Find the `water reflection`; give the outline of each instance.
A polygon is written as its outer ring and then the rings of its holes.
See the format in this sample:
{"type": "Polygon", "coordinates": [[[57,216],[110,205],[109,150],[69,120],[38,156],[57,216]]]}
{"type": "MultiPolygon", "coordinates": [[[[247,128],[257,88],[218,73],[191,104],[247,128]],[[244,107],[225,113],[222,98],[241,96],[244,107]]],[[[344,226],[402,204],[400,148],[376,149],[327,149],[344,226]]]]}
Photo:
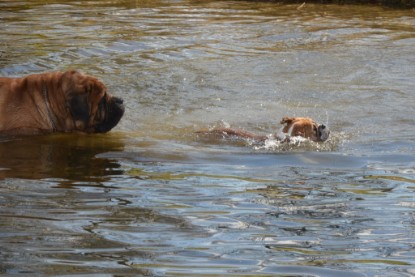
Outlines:
{"type": "Polygon", "coordinates": [[[2,138],[0,142],[0,179],[10,178],[41,179],[61,179],[70,181],[75,180],[82,182],[88,182],[93,181],[98,183],[107,179],[111,175],[121,174],[120,166],[117,162],[103,158],[97,158],[97,155],[109,151],[121,151],[124,145],[121,137],[116,134],[110,135],[90,135],[68,134],[57,134],[59,135],[10,138],[2,138]]]}

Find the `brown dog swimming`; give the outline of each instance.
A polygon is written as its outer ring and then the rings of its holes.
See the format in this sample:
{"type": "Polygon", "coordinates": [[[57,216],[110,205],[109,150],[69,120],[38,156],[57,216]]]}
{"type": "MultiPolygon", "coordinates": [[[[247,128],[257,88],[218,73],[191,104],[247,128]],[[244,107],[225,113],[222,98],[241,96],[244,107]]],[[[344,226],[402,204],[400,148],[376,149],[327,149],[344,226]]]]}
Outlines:
{"type": "Polygon", "coordinates": [[[316,142],[323,142],[328,139],[330,134],[330,130],[326,126],[322,124],[318,124],[310,118],[300,117],[283,117],[280,123],[284,125],[281,129],[279,133],[270,135],[269,136],[263,135],[259,135],[242,130],[238,129],[226,128],[220,128],[205,132],[197,132],[200,133],[220,135],[223,137],[235,137],[239,138],[250,139],[261,142],[270,139],[274,139],[289,142],[291,137],[297,137],[299,136],[310,140],[316,142]]]}
{"type": "Polygon", "coordinates": [[[116,126],[123,115],[125,110],[122,99],[109,94],[104,84],[94,77],[83,74],[78,71],[73,70],[65,72],[54,72],[30,75],[22,78],[10,78],[0,77],[0,135],[24,135],[60,132],[104,133],[116,126]]]}

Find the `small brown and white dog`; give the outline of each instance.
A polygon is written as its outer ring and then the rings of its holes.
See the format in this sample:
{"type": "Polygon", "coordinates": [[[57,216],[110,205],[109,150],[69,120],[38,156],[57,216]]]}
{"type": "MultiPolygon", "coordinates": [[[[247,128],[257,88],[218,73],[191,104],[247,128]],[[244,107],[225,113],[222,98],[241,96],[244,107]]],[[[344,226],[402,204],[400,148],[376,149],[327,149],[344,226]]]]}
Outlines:
{"type": "Polygon", "coordinates": [[[277,134],[265,135],[259,135],[242,130],[238,129],[226,128],[219,128],[206,132],[197,132],[208,134],[220,135],[223,137],[234,137],[238,138],[251,139],[260,142],[262,142],[268,139],[273,139],[286,142],[290,142],[292,137],[301,137],[316,142],[323,142],[328,139],[330,134],[330,130],[326,126],[322,124],[318,124],[310,118],[302,117],[283,117],[280,123],[284,125],[277,134]]]}

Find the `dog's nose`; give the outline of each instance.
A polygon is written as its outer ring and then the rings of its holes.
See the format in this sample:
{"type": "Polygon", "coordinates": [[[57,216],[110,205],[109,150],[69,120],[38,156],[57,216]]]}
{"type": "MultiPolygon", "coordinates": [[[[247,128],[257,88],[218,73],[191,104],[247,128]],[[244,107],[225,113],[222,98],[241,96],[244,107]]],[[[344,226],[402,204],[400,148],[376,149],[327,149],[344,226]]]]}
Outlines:
{"type": "Polygon", "coordinates": [[[326,127],[326,126],[322,124],[321,126],[320,124],[320,128],[324,130],[326,127]]]}

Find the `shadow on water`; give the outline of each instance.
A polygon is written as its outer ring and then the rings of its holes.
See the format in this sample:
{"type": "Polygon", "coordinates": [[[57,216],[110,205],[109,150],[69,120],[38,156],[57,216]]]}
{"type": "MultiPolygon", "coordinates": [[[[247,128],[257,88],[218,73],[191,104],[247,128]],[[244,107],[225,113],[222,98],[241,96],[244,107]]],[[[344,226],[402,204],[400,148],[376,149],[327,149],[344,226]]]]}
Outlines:
{"type": "Polygon", "coordinates": [[[4,138],[0,139],[0,179],[12,178],[35,179],[37,180],[47,178],[67,180],[88,181],[94,180],[95,181],[105,180],[109,175],[116,175],[121,173],[118,163],[108,159],[95,157],[99,154],[109,151],[121,151],[124,146],[121,137],[116,134],[108,135],[57,134],[48,136],[23,137],[8,139],[4,138]]]}

